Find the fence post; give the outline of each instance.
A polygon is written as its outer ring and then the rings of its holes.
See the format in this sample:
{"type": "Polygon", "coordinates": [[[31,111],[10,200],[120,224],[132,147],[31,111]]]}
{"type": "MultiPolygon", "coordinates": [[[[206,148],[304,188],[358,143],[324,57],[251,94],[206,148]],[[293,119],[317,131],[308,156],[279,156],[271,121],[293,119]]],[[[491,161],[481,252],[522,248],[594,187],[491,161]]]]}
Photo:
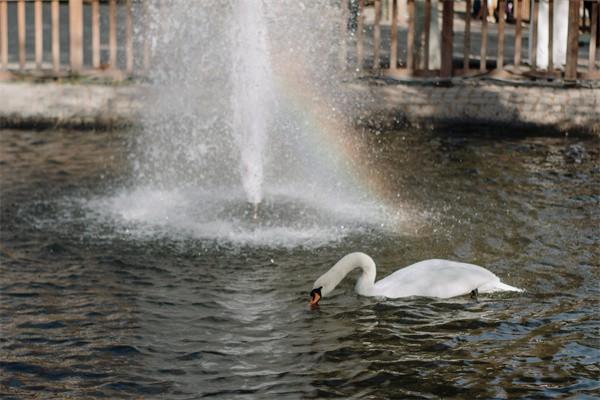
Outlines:
{"type": "Polygon", "coordinates": [[[589,55],[588,64],[588,72],[591,73],[594,71],[595,67],[596,51],[599,19],[598,11],[600,5],[596,2],[594,2],[592,7],[592,11],[590,33],[589,55]]]}
{"type": "Polygon", "coordinates": [[[150,66],[150,44],[149,40],[150,30],[150,22],[149,2],[144,0],[143,5],[143,40],[143,72],[145,76],[147,74],[150,66]]]}
{"type": "Polygon", "coordinates": [[[117,65],[117,42],[116,11],[116,0],[109,0],[109,60],[110,68],[116,69],[117,65]]]}
{"type": "Polygon", "coordinates": [[[132,0],[127,0],[125,5],[126,9],[126,28],[125,32],[126,38],[126,72],[131,75],[133,72],[133,19],[132,0]]]}
{"type": "Polygon", "coordinates": [[[423,60],[424,58],[423,66],[425,70],[429,70],[429,56],[430,40],[431,18],[431,0],[425,0],[424,9],[423,34],[424,38],[423,45],[423,60]]]}
{"type": "Polygon", "coordinates": [[[537,29],[538,31],[539,11],[539,0],[533,0],[533,13],[530,17],[530,23],[532,27],[532,34],[530,39],[532,44],[531,45],[530,62],[532,71],[537,69],[537,40],[538,34],[537,29]]]}
{"type": "Polygon", "coordinates": [[[19,66],[22,71],[25,67],[26,59],[26,29],[25,22],[26,24],[25,13],[25,0],[20,0],[17,4],[18,43],[19,47],[19,66]]]}
{"type": "Polygon", "coordinates": [[[554,4],[553,0],[548,0],[548,8],[549,12],[548,17],[548,65],[547,69],[550,73],[554,68],[553,63],[553,39],[554,17],[554,4]]]}
{"type": "Polygon", "coordinates": [[[60,29],[59,4],[59,0],[52,0],[51,7],[51,18],[52,40],[52,55],[53,69],[55,73],[58,73],[60,69],[60,29]]]}
{"type": "Polygon", "coordinates": [[[398,51],[398,0],[392,0],[391,24],[390,43],[390,69],[397,69],[398,51]]]}
{"type": "Polygon", "coordinates": [[[453,47],[453,34],[454,0],[447,0],[443,2],[442,29],[442,37],[441,60],[441,78],[450,78],[452,75],[452,66],[453,57],[452,59],[453,47]]]}
{"type": "Polygon", "coordinates": [[[356,47],[357,55],[357,70],[361,70],[363,66],[364,52],[363,42],[364,30],[364,14],[365,0],[359,0],[357,22],[357,29],[356,33],[357,39],[356,47]]]}
{"type": "Polygon", "coordinates": [[[340,61],[340,70],[342,71],[346,70],[347,62],[347,40],[348,34],[347,30],[349,13],[348,0],[341,0],[340,10],[342,18],[341,19],[340,32],[341,36],[340,47],[340,55],[339,53],[340,61]]]}
{"type": "Polygon", "coordinates": [[[480,72],[484,73],[487,69],[487,41],[488,37],[487,16],[488,13],[487,8],[487,0],[483,0],[481,3],[481,12],[482,18],[481,25],[480,62],[480,72]]]}
{"type": "Polygon", "coordinates": [[[91,18],[92,47],[92,64],[93,68],[100,68],[100,44],[101,46],[100,35],[99,20],[100,16],[99,7],[99,0],[92,0],[91,9],[91,18]]]}
{"type": "Polygon", "coordinates": [[[377,72],[380,68],[380,55],[381,29],[380,25],[382,13],[381,0],[375,0],[374,6],[375,8],[375,12],[373,32],[373,54],[374,58],[373,63],[373,69],[377,72]]]}
{"type": "Polygon", "coordinates": [[[0,58],[0,62],[3,68],[7,68],[8,60],[8,45],[7,8],[7,0],[0,0],[0,51],[1,55],[0,58]]]}
{"type": "Polygon", "coordinates": [[[565,80],[576,80],[577,76],[577,66],[578,46],[579,26],[580,14],[579,16],[580,4],[580,0],[570,0],[569,5],[568,35],[567,44],[567,56],[565,72],[565,80]]]}
{"type": "Polygon", "coordinates": [[[35,19],[34,23],[35,27],[35,55],[36,69],[42,69],[43,47],[43,32],[42,28],[43,24],[42,17],[42,4],[41,0],[35,0],[34,9],[34,15],[35,19]]]}
{"type": "Polygon", "coordinates": [[[504,54],[505,32],[505,0],[499,0],[498,5],[499,9],[498,16],[498,42],[496,68],[498,70],[502,70],[504,66],[504,54]]]}
{"type": "Polygon", "coordinates": [[[408,21],[407,44],[407,67],[409,74],[413,74],[415,67],[415,51],[414,47],[415,41],[415,0],[407,0],[408,21]]]}
{"type": "Polygon", "coordinates": [[[81,72],[83,64],[83,0],[69,0],[69,28],[70,58],[71,70],[73,73],[77,73],[81,72]]]}
{"type": "Polygon", "coordinates": [[[515,32],[514,60],[514,64],[515,68],[519,69],[521,62],[522,40],[522,12],[523,4],[522,0],[515,0],[514,4],[516,5],[514,9],[516,13],[515,32]]]}
{"type": "Polygon", "coordinates": [[[463,70],[466,75],[469,70],[469,64],[471,41],[471,11],[472,5],[471,7],[472,1],[470,0],[466,0],[465,26],[464,39],[463,62],[463,70]]]}

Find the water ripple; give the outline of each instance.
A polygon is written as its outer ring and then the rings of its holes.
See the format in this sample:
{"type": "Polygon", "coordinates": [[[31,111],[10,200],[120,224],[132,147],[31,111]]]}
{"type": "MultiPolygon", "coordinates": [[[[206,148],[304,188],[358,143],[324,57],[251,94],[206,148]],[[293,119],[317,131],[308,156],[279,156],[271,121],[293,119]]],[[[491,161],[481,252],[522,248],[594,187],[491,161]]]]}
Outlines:
{"type": "MultiPolygon", "coordinates": [[[[378,135],[383,151],[371,167],[391,173],[393,194],[430,210],[428,223],[417,233],[397,235],[368,229],[322,246],[243,245],[169,231],[128,234],[129,225],[118,225],[91,211],[89,205],[115,191],[109,186],[98,188],[99,173],[121,175],[119,163],[105,168],[105,160],[121,146],[108,147],[108,139],[119,132],[84,134],[3,132],[3,145],[36,138],[44,142],[33,148],[0,146],[0,159],[11,157],[0,171],[0,239],[0,397],[5,398],[268,398],[287,399],[310,398],[597,398],[599,365],[598,273],[597,193],[599,174],[590,172],[598,162],[597,141],[584,142],[588,156],[581,164],[566,164],[562,152],[571,138],[527,138],[499,141],[469,136],[457,142],[431,134],[378,135]],[[484,265],[510,283],[528,290],[524,293],[437,300],[417,298],[390,300],[357,297],[350,276],[315,311],[306,306],[311,283],[344,253],[358,250],[370,252],[377,262],[380,277],[419,259],[433,257],[456,258],[484,265]],[[43,160],[62,157],[60,168],[43,160]],[[85,160],[70,159],[85,150],[85,160]],[[452,159],[438,149],[455,153],[452,159]]],[[[289,205],[272,210],[300,215],[301,210],[289,205]]],[[[225,205],[236,210],[234,201],[225,205]]]]}

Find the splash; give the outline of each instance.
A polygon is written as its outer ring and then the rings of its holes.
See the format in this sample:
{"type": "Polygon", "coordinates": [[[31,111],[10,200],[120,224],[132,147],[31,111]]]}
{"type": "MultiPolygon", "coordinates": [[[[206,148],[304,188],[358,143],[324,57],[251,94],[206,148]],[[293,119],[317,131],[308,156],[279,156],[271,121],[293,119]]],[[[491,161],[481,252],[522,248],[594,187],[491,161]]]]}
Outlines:
{"type": "Polygon", "coordinates": [[[144,125],[131,151],[133,178],[131,184],[116,191],[116,195],[96,201],[93,206],[138,236],[152,234],[224,241],[245,244],[277,246],[316,246],[339,241],[350,235],[378,231],[400,231],[404,214],[389,209],[379,197],[386,184],[366,164],[360,135],[350,129],[343,105],[349,102],[339,84],[345,78],[339,67],[340,21],[341,9],[327,0],[306,1],[284,0],[269,4],[260,0],[208,1],[173,1],[168,8],[152,2],[154,68],[151,73],[152,91],[146,102],[144,125]]]}

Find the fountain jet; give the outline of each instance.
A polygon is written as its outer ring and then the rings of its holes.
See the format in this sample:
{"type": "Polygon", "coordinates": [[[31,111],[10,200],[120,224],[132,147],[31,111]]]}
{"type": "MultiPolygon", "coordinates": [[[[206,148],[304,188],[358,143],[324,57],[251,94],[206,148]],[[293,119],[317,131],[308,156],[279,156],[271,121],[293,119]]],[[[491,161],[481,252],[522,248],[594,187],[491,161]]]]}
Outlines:
{"type": "Polygon", "coordinates": [[[272,118],[273,94],[272,71],[267,40],[268,33],[265,19],[262,0],[240,0],[234,3],[233,46],[233,53],[234,63],[232,79],[233,83],[232,97],[233,119],[233,131],[240,153],[241,179],[248,201],[254,205],[256,217],[258,205],[262,200],[263,194],[264,168],[264,150],[272,118]]]}

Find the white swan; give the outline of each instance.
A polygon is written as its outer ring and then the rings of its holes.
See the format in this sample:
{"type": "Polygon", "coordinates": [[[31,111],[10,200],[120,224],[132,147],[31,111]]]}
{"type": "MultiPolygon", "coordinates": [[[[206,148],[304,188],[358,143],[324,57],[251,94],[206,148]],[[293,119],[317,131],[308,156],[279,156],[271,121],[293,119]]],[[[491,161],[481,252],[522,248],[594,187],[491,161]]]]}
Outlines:
{"type": "Polygon", "coordinates": [[[473,293],[489,293],[499,291],[513,291],[520,292],[524,290],[502,283],[496,275],[482,267],[476,265],[438,259],[425,260],[400,269],[375,283],[376,267],[373,259],[364,253],[356,252],[345,256],[340,260],[328,271],[317,279],[310,294],[311,298],[310,305],[316,306],[321,298],[330,294],[349,272],[357,268],[362,268],[362,273],[356,283],[355,290],[359,295],[368,296],[378,296],[390,298],[396,298],[412,296],[447,298],[473,293]]]}

